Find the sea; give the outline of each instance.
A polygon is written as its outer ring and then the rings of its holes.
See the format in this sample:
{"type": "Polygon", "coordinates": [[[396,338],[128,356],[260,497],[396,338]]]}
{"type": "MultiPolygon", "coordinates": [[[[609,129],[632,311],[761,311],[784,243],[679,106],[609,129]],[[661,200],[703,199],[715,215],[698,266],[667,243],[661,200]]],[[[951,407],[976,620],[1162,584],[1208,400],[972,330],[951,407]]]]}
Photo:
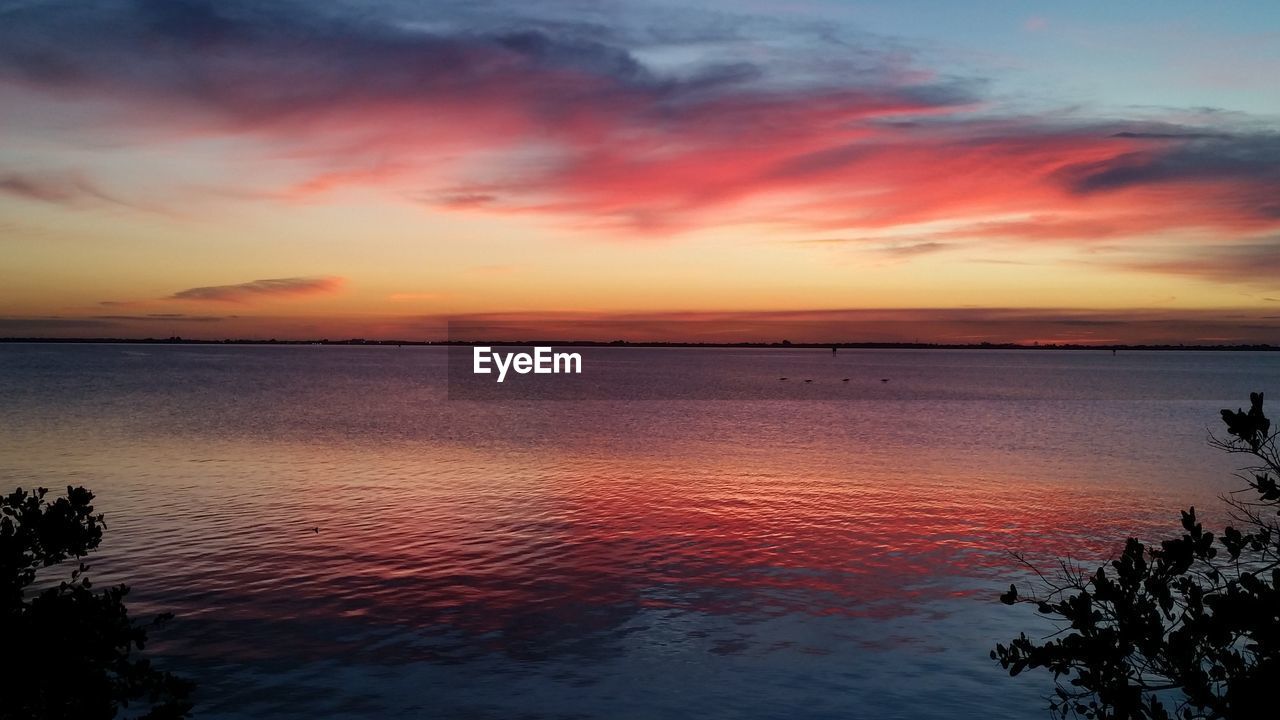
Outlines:
{"type": "Polygon", "coordinates": [[[585,355],[581,375],[541,377],[543,383],[595,382],[590,393],[519,393],[519,375],[475,395],[450,383],[450,348],[424,346],[0,344],[0,488],[86,486],[108,522],[104,541],[89,560],[95,584],[127,583],[132,615],[175,614],[145,648],[159,665],[197,681],[195,718],[295,718],[634,719],[1045,718],[1053,679],[1043,671],[1011,677],[988,657],[996,643],[1056,631],[1030,607],[1000,605],[998,594],[1032,578],[1016,553],[1051,571],[1058,557],[1095,567],[1116,554],[1130,535],[1149,541],[1178,534],[1178,510],[1194,505],[1210,525],[1225,518],[1220,495],[1239,486],[1240,459],[1209,447],[1223,408],[1247,407],[1250,391],[1280,392],[1280,352],[1047,350],[874,350],[791,348],[598,348],[585,355]]]}

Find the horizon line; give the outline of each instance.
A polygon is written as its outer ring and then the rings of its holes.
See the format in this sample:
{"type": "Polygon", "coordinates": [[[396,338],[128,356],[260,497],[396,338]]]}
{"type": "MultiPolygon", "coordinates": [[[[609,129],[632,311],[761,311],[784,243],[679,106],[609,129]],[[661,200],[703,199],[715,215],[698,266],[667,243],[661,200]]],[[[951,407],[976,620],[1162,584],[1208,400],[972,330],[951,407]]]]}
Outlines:
{"type": "Polygon", "coordinates": [[[540,345],[566,347],[709,348],[798,349],[870,349],[1075,350],[1118,350],[1151,351],[1187,350],[1222,351],[1280,351],[1280,345],[1261,343],[1058,343],[977,342],[973,343],[847,341],[824,342],[756,341],[722,342],[598,340],[540,338],[532,339],[438,340],[378,339],[354,338],[335,340],[324,338],[302,339],[264,339],[242,338],[206,339],[172,336],[167,338],[55,337],[0,337],[0,344],[138,344],[169,345],[283,345],[306,346],[403,346],[421,347],[528,346],[540,345]]]}

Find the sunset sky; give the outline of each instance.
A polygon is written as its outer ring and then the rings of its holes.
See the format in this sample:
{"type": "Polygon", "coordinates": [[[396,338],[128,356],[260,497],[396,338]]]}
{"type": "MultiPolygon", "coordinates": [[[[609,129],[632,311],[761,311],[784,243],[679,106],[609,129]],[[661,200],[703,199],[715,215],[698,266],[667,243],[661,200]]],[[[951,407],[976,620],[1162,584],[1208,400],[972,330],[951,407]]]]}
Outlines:
{"type": "Polygon", "coordinates": [[[298,2],[165,0],[112,2],[0,1],[0,336],[260,338],[440,338],[446,319],[547,318],[572,321],[692,319],[768,327],[839,321],[848,341],[1280,342],[1280,2],[946,2],[741,1],[689,2],[298,2]]]}

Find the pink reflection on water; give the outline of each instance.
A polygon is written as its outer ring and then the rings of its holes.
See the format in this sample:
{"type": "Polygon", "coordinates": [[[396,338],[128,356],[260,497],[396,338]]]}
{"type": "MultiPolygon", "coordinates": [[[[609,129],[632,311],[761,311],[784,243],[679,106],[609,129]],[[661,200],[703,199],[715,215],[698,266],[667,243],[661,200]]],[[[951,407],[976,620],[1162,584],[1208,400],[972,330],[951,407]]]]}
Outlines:
{"type": "Polygon", "coordinates": [[[591,653],[667,613],[733,617],[747,623],[790,615],[885,619],[921,614],[923,621],[954,603],[983,601],[1015,567],[1007,549],[1100,560],[1115,550],[1116,540],[1146,527],[1145,495],[1131,488],[1101,496],[1099,488],[1026,480],[1017,466],[980,475],[958,468],[945,475],[928,461],[886,477],[884,465],[862,461],[856,448],[811,460],[788,449],[754,449],[704,443],[667,454],[571,449],[548,453],[453,451],[363,454],[288,454],[271,465],[269,486],[253,482],[265,469],[244,467],[234,452],[219,451],[216,463],[186,463],[196,482],[171,490],[162,506],[134,467],[119,470],[136,485],[126,497],[152,506],[110,508],[115,536],[102,567],[128,575],[143,600],[176,611],[191,627],[208,622],[200,651],[243,658],[276,653],[271,643],[244,644],[243,626],[284,634],[291,623],[320,628],[339,620],[361,623],[357,635],[287,639],[294,653],[314,641],[318,658],[345,642],[364,649],[369,627],[419,629],[434,637],[456,637],[456,647],[386,651],[437,659],[453,653],[500,652],[531,660],[557,653],[591,653]]]}

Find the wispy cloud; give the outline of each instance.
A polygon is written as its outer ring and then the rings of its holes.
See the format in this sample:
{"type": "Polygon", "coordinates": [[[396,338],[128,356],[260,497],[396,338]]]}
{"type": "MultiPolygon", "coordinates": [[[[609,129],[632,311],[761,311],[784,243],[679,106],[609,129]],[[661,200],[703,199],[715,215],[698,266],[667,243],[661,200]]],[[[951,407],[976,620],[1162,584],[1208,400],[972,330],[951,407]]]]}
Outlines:
{"type": "Polygon", "coordinates": [[[1246,243],[1224,244],[1207,247],[1194,247],[1167,249],[1158,254],[1148,253],[1119,260],[1115,263],[1125,268],[1178,275],[1224,283],[1250,284],[1272,289],[1280,289],[1280,237],[1246,243]]]}
{"type": "Polygon", "coordinates": [[[989,342],[1106,344],[1127,343],[1166,344],[1273,343],[1280,330],[1280,317],[1244,310],[1227,314],[1217,311],[1154,309],[1110,310],[982,308],[925,308],[865,310],[842,309],[764,312],[698,312],[623,314],[591,313],[526,313],[480,314],[449,317],[451,339],[540,338],[569,338],[646,340],[682,340],[699,342],[780,341],[831,343],[845,341],[971,343],[989,342]]]}
{"type": "Polygon", "coordinates": [[[139,315],[99,315],[91,316],[91,319],[100,320],[134,322],[172,322],[176,321],[205,323],[206,322],[219,322],[229,319],[235,319],[235,316],[191,315],[179,313],[151,313],[139,315]]]}
{"type": "Polygon", "coordinates": [[[126,204],[107,193],[82,174],[73,172],[0,172],[0,192],[23,199],[62,205],[75,205],[90,201],[97,201],[118,204],[126,204]]]}
{"type": "Polygon", "coordinates": [[[111,321],[95,318],[52,316],[27,316],[23,317],[0,317],[0,335],[12,337],[38,337],[55,336],[70,333],[89,333],[113,326],[111,321]]]}
{"type": "Polygon", "coordinates": [[[336,292],[343,284],[343,279],[338,277],[297,277],[293,278],[267,279],[229,285],[211,286],[191,288],[174,293],[169,299],[227,302],[243,302],[266,297],[283,297],[312,295],[336,292]]]}
{"type": "Polygon", "coordinates": [[[900,258],[907,258],[955,249],[952,244],[939,242],[919,242],[913,243],[892,245],[876,248],[877,252],[888,256],[900,258]]]}
{"type": "Polygon", "coordinates": [[[12,316],[0,316],[0,337],[137,337],[150,336],[158,331],[165,334],[177,329],[185,331],[210,329],[225,321],[236,320],[238,316],[200,315],[191,315],[179,313],[150,313],[152,314],[78,316],[72,315],[12,316]]]}
{"type": "Polygon", "coordinates": [[[171,209],[152,201],[140,201],[130,197],[127,193],[118,193],[106,188],[103,183],[78,170],[25,170],[15,171],[0,171],[0,194],[25,200],[62,206],[70,208],[88,208],[112,206],[150,213],[169,216],[176,215],[171,209]]]}
{"type": "Polygon", "coordinates": [[[819,238],[790,241],[791,243],[816,247],[848,247],[892,259],[905,260],[915,257],[956,249],[955,243],[930,240],[886,242],[884,238],[857,237],[847,238],[819,238]]]}
{"type": "Polygon", "coordinates": [[[389,295],[387,299],[393,302],[403,302],[422,301],[437,300],[445,298],[447,294],[436,292],[397,292],[389,295]]]}

